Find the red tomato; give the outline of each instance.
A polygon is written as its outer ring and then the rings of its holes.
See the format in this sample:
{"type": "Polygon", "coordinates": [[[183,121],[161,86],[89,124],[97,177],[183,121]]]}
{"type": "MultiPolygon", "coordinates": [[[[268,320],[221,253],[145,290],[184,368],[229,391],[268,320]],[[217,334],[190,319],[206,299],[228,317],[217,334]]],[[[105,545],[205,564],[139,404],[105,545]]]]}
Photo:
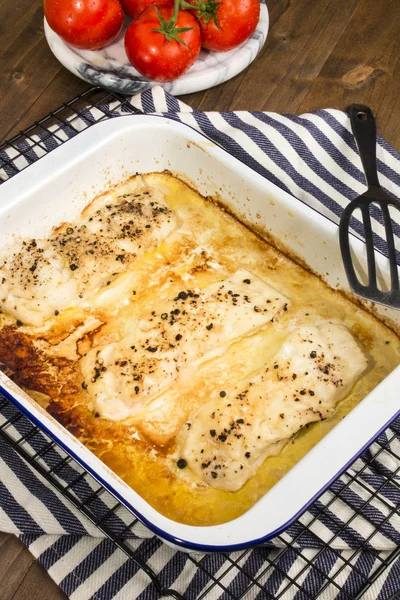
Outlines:
{"type": "Polygon", "coordinates": [[[126,14],[133,18],[138,17],[148,6],[153,5],[167,4],[168,5],[173,6],[175,0],[120,0],[123,8],[126,14]]]}
{"type": "Polygon", "coordinates": [[[124,15],[121,5],[118,0],[44,0],[44,14],[49,25],[64,41],[73,46],[84,49],[97,49],[105,46],[114,40],[122,28],[124,15]]]}
{"type": "Polygon", "coordinates": [[[201,39],[199,25],[194,16],[184,10],[179,10],[176,26],[177,30],[183,28],[190,28],[190,30],[179,32],[166,23],[172,17],[173,7],[162,5],[158,9],[163,23],[160,23],[160,19],[154,6],[148,7],[129,27],[125,36],[125,47],[127,55],[131,63],[141,74],[150,79],[161,82],[171,81],[183,75],[194,63],[199,53],[201,45],[201,39]],[[163,28],[169,31],[167,35],[153,30],[163,28]],[[185,45],[176,40],[173,36],[181,38],[185,45]]]}
{"type": "Polygon", "coordinates": [[[230,50],[243,43],[254,31],[259,20],[260,10],[260,0],[222,0],[216,10],[216,15],[220,29],[218,28],[214,20],[209,12],[194,11],[200,24],[202,40],[202,46],[207,49],[218,52],[230,50]]]}

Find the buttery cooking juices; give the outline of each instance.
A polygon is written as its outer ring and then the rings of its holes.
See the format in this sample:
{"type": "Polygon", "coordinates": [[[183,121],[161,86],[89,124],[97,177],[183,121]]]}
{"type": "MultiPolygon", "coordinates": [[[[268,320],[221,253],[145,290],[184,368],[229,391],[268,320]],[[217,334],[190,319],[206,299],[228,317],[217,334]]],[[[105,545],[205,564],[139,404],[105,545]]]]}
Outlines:
{"type": "Polygon", "coordinates": [[[35,240],[31,260],[22,245],[9,254],[0,272],[4,279],[0,360],[13,370],[17,383],[46,395],[46,408],[164,516],[192,525],[211,525],[231,520],[249,509],[305,454],[400,362],[400,339],[382,323],[260,239],[210,200],[206,200],[179,180],[166,173],[136,177],[92,203],[75,223],[63,225],[47,240],[35,240]],[[57,273],[57,295],[46,297],[51,268],[57,273]],[[355,366],[347,370],[346,348],[355,359],[355,366]],[[22,343],[26,349],[22,362],[14,351],[22,343]],[[38,275],[34,286],[23,279],[38,275]],[[99,253],[99,268],[90,251],[99,253]]]}

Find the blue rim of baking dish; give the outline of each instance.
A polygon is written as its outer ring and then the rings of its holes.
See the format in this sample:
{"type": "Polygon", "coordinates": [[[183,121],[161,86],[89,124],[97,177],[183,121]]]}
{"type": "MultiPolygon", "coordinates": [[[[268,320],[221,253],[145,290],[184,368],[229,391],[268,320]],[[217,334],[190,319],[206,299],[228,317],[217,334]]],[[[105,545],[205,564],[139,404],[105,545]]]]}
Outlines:
{"type": "Polygon", "coordinates": [[[337,478],[344,473],[347,469],[400,415],[400,410],[370,438],[352,458],[315,494],[311,498],[301,509],[286,522],[276,529],[260,538],[239,544],[219,546],[210,546],[191,542],[174,536],[161,529],[145,517],[133,506],[110,484],[106,481],[54,433],[14,397],[10,391],[0,384],[0,392],[26,416],[55,442],[109,492],[123,504],[136,517],[146,526],[160,538],[184,549],[206,552],[227,552],[245,549],[264,543],[283,532],[298,519],[317,498],[324,493],[337,478]]]}
{"type": "MultiPolygon", "coordinates": [[[[0,392],[26,416],[55,442],[123,505],[146,526],[161,539],[185,550],[190,550],[206,552],[227,552],[249,548],[264,543],[283,532],[299,518],[312,504],[316,499],[324,493],[337,478],[344,473],[347,469],[400,415],[400,409],[336,472],[336,474],[317,492],[287,521],[279,527],[260,538],[237,544],[223,546],[198,544],[175,536],[154,525],[151,520],[145,517],[110,484],[105,480],[77,454],[26,407],[6,388],[0,384],[0,392]]],[[[155,117],[166,121],[171,120],[177,123],[184,128],[190,129],[217,147],[230,157],[237,160],[253,172],[251,168],[238,158],[232,155],[217,142],[202,132],[183,122],[173,115],[149,115],[145,114],[131,115],[119,115],[126,117],[155,117]]],[[[108,123],[110,119],[97,123],[82,131],[53,150],[60,150],[66,144],[73,141],[78,136],[102,124],[108,123]]],[[[293,196],[298,201],[338,227],[337,223],[327,216],[307,204],[302,200],[293,196]]],[[[50,154],[47,153],[32,164],[27,166],[26,170],[50,154]]],[[[3,182],[2,186],[11,181],[14,177],[3,182]]],[[[363,242],[352,233],[350,233],[356,240],[363,242]]],[[[384,255],[377,249],[377,253],[384,255]]],[[[256,173],[262,177],[261,173],[256,173]]]]}

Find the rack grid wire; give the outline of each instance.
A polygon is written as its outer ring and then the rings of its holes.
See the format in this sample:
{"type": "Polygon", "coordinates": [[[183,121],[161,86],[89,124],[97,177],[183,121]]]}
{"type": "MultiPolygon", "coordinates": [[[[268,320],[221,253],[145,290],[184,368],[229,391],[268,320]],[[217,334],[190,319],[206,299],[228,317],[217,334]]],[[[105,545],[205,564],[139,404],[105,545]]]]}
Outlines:
{"type": "MultiPolygon", "coordinates": [[[[389,430],[389,435],[380,437],[363,455],[365,463],[361,470],[354,470],[350,467],[337,485],[329,488],[330,500],[323,503],[316,501],[306,518],[300,517],[295,524],[296,534],[289,539],[283,532],[270,543],[232,553],[184,554],[199,570],[205,583],[196,600],[203,600],[216,593],[227,600],[276,600],[294,597],[298,600],[320,600],[335,598],[342,600],[374,600],[373,584],[400,560],[400,547],[398,543],[392,551],[375,551],[370,542],[388,522],[400,518],[400,503],[387,498],[383,488],[391,486],[400,492],[400,457],[390,446],[397,436],[389,430]],[[314,525],[319,521],[332,522],[335,502],[346,502],[346,490],[355,482],[363,491],[363,504],[356,509],[350,509],[348,519],[333,528],[335,532],[323,539],[314,531],[314,525]],[[392,473],[383,475],[383,481],[378,489],[372,490],[360,476],[375,461],[385,454],[398,466],[392,473]],[[370,535],[344,556],[342,550],[336,550],[333,545],[336,539],[356,539],[352,525],[360,518],[365,519],[370,527],[370,535]],[[357,560],[364,551],[370,557],[372,566],[367,577],[357,566],[357,560]],[[256,572],[248,566],[250,553],[256,553],[260,567],[256,572]],[[336,566],[328,573],[319,566],[324,555],[336,566]],[[318,589],[306,587],[307,576],[312,572],[318,580],[318,589]],[[342,582],[351,573],[353,577],[352,590],[344,590],[342,582]],[[378,520],[372,516],[377,502],[384,517],[378,520]],[[296,558],[298,567],[292,574],[287,568],[296,558]],[[269,584],[277,576],[280,582],[277,590],[269,584]]],[[[66,498],[141,569],[148,575],[155,594],[185,600],[184,595],[169,587],[163,574],[147,563],[146,555],[162,543],[156,536],[149,537],[137,550],[131,543],[132,533],[139,520],[103,487],[53,440],[5,398],[0,395],[0,436],[42,476],[66,498]]],[[[0,182],[13,176],[46,153],[93,124],[120,114],[140,114],[127,97],[95,87],[81,94],[0,145],[0,182]]],[[[400,600],[400,580],[388,592],[384,600],[400,600]]]]}

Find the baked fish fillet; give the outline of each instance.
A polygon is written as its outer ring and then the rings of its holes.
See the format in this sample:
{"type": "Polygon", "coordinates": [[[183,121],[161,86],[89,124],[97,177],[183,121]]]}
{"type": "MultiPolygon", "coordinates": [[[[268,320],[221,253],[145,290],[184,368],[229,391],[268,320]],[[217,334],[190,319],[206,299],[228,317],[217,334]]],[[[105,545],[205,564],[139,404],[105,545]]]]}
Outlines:
{"type": "Polygon", "coordinates": [[[132,182],[128,187],[129,192],[118,194],[118,190],[99,197],[85,209],[75,222],[62,225],[47,238],[18,241],[5,249],[0,259],[0,309],[26,325],[41,326],[49,318],[67,308],[93,306],[93,296],[103,289],[107,289],[117,275],[127,270],[140,255],[157,247],[177,225],[176,214],[165,201],[162,193],[158,189],[148,188],[143,184],[132,182]]]}
{"type": "Polygon", "coordinates": [[[80,362],[83,376],[83,386],[91,395],[94,407],[100,416],[112,420],[120,420],[134,415],[148,402],[166,390],[178,379],[187,380],[199,364],[221,354],[234,341],[259,329],[274,319],[280,311],[288,310],[289,300],[255,275],[245,270],[239,270],[225,280],[214,283],[203,289],[183,290],[138,321],[129,324],[132,333],[115,342],[92,349],[80,362]]]}
{"type": "Polygon", "coordinates": [[[301,326],[289,336],[272,362],[257,376],[237,387],[237,393],[231,397],[211,401],[202,407],[193,419],[189,431],[185,426],[178,440],[177,455],[186,460],[189,468],[204,482],[213,487],[231,491],[239,490],[257,470],[268,455],[276,453],[284,442],[307,424],[324,419],[332,415],[338,402],[344,398],[367,366],[367,359],[346,327],[328,322],[315,326],[301,326]]]}

